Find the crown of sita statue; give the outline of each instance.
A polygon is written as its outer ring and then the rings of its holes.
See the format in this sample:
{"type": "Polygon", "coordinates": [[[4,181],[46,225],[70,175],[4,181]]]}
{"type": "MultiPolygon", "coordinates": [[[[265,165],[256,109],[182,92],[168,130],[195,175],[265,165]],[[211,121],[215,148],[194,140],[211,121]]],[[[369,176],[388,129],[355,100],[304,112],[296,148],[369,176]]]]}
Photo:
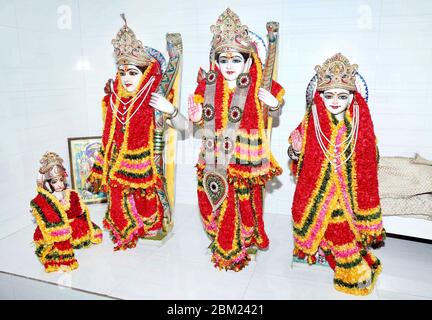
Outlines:
{"type": "Polygon", "coordinates": [[[40,161],[41,166],[39,170],[40,175],[38,179],[38,185],[42,186],[43,182],[55,178],[59,178],[63,177],[67,177],[66,170],[63,165],[64,160],[60,156],[54,152],[46,152],[42,157],[40,161]]]}
{"type": "Polygon", "coordinates": [[[230,9],[228,7],[218,18],[216,24],[211,26],[210,29],[213,34],[212,45],[214,52],[220,52],[227,51],[231,49],[237,50],[241,52],[250,52],[252,49],[251,40],[249,36],[249,31],[247,25],[242,25],[238,15],[230,9]]]}
{"type": "Polygon", "coordinates": [[[134,32],[130,28],[127,24],[126,19],[124,14],[119,15],[124,21],[124,25],[118,32],[115,39],[111,40],[114,47],[114,56],[116,60],[117,65],[124,64],[131,64],[139,66],[146,66],[150,64],[152,60],[152,58],[144,47],[141,41],[137,39],[134,32]]]}
{"type": "Polygon", "coordinates": [[[318,77],[317,84],[317,91],[323,91],[335,88],[339,88],[344,89],[351,91],[356,91],[356,87],[355,82],[358,65],[354,64],[350,64],[349,60],[344,56],[340,53],[338,53],[326,60],[322,66],[318,65],[315,68],[318,77]]]}

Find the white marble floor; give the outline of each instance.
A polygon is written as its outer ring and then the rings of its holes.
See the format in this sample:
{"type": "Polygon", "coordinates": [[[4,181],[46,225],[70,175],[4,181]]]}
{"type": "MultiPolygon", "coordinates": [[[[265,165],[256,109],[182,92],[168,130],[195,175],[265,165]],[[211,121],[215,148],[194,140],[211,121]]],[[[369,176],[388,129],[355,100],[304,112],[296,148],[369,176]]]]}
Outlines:
{"type": "MultiPolygon", "coordinates": [[[[75,250],[80,267],[71,273],[45,273],[33,252],[32,237],[35,225],[30,225],[0,239],[0,299],[52,299],[108,299],[112,298],[125,299],[432,299],[432,245],[389,238],[385,247],[375,251],[383,264],[383,270],[373,294],[366,297],[351,296],[337,292],[332,285],[332,271],[328,268],[299,265],[292,266],[292,238],[290,217],[286,215],[265,214],[266,226],[271,242],[269,250],[259,253],[256,260],[239,273],[219,271],[213,267],[207,249],[209,242],[202,228],[197,208],[189,205],[178,205],[176,209],[175,226],[172,237],[161,247],[142,242],[133,250],[114,252],[108,234],[104,233],[104,240],[102,244],[87,249],[75,250]]],[[[94,221],[101,225],[105,205],[92,205],[90,209],[94,221]]]]}

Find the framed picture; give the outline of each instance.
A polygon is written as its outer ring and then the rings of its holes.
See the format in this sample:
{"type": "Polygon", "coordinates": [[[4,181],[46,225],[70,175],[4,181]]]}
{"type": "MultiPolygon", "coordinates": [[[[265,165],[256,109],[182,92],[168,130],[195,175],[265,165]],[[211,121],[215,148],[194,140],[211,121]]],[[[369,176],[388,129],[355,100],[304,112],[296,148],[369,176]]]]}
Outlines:
{"type": "Polygon", "coordinates": [[[94,194],[86,190],[89,184],[86,181],[95,160],[95,155],[99,150],[101,146],[101,137],[78,137],[74,138],[68,138],[68,144],[70,165],[72,189],[76,190],[80,195],[85,204],[106,202],[107,198],[105,193],[101,192],[97,194],[94,194]]]}

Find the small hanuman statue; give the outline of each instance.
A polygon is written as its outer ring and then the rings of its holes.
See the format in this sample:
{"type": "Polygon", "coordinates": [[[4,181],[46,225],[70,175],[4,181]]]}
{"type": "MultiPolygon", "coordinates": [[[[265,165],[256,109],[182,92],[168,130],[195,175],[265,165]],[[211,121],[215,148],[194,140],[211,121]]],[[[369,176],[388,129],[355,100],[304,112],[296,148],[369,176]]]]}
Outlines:
{"type": "Polygon", "coordinates": [[[34,242],[36,246],[35,253],[45,268],[45,272],[51,272],[59,270],[68,271],[78,268],[78,263],[74,255],[74,249],[78,249],[102,242],[102,232],[100,228],[91,221],[88,208],[83,202],[77,192],[67,188],[66,180],[67,174],[63,164],[63,159],[54,152],[46,152],[40,161],[41,166],[39,170],[39,176],[37,182],[37,196],[31,201],[32,213],[35,218],[37,223],[37,227],[34,233],[34,242]]]}

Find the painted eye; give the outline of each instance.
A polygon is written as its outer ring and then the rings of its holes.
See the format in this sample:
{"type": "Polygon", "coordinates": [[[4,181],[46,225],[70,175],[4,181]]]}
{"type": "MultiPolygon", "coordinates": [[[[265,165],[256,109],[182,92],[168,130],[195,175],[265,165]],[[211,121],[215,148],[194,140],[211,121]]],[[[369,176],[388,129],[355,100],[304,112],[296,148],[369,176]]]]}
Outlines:
{"type": "Polygon", "coordinates": [[[324,99],[332,99],[332,95],[328,94],[323,96],[326,98],[324,99]]]}
{"type": "Polygon", "coordinates": [[[123,76],[121,77],[125,76],[125,73],[123,72],[118,73],[121,75],[119,76],[123,76]]]}
{"type": "Polygon", "coordinates": [[[221,58],[219,61],[220,64],[224,64],[228,63],[228,59],[221,58]]]}
{"type": "Polygon", "coordinates": [[[339,95],[339,99],[343,100],[347,100],[348,98],[348,96],[344,95],[340,96],[339,95]]]}
{"type": "Polygon", "coordinates": [[[236,58],[234,60],[233,58],[233,63],[241,63],[244,61],[240,60],[242,59],[236,58]]]}
{"type": "Polygon", "coordinates": [[[135,76],[139,73],[135,71],[131,71],[128,73],[132,76],[135,76]]]}

